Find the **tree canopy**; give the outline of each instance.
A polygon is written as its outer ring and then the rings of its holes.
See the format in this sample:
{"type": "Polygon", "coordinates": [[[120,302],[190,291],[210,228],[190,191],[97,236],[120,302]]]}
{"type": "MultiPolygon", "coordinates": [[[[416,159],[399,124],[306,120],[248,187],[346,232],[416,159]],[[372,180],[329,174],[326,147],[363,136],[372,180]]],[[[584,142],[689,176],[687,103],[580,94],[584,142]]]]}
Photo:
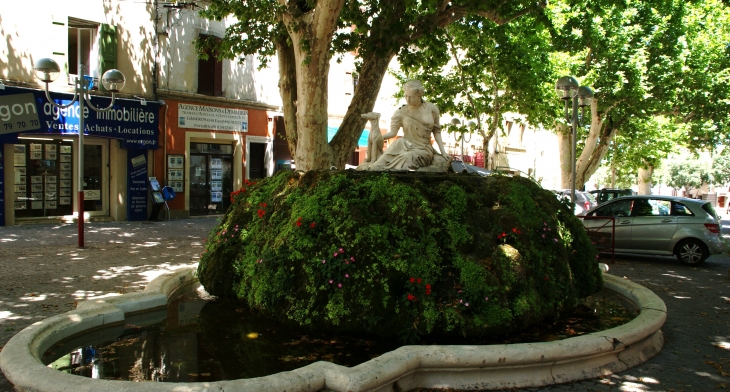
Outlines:
{"type": "Polygon", "coordinates": [[[644,164],[667,156],[668,144],[681,143],[693,149],[707,148],[728,141],[727,129],[730,100],[730,45],[730,14],[726,2],[718,0],[600,0],[510,1],[456,0],[390,1],[358,0],[212,0],[202,14],[214,20],[234,16],[238,22],[230,24],[223,39],[200,42],[201,47],[215,46],[218,56],[234,59],[244,55],[258,55],[264,65],[276,56],[279,66],[281,92],[288,144],[300,169],[342,167],[354,148],[366,121],[359,116],[372,110],[390,61],[397,55],[406,76],[422,78],[430,98],[446,113],[477,120],[478,129],[487,140],[498,130],[506,112],[516,112],[533,125],[541,125],[566,132],[561,105],[551,89],[556,78],[570,73],[595,90],[596,96],[586,127],[579,129],[578,183],[583,184],[605,159],[614,141],[641,148],[621,149],[623,159],[644,164]],[[350,106],[335,137],[328,144],[326,132],[329,60],[347,53],[354,53],[359,79],[350,106]],[[665,121],[685,125],[686,132],[670,140],[663,131],[653,125],[665,121]]]}

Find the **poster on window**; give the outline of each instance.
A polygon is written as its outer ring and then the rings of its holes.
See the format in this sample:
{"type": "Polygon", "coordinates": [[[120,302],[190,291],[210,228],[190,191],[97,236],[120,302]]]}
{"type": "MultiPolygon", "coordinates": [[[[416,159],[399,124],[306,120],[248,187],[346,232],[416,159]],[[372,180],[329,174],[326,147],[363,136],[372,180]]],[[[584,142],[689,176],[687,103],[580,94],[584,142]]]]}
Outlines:
{"type": "Polygon", "coordinates": [[[71,189],[69,188],[60,188],[59,192],[60,196],[64,197],[67,196],[71,196],[71,189]]]}
{"type": "Polygon", "coordinates": [[[43,201],[32,201],[31,204],[31,209],[36,209],[38,210],[43,209],[43,201]]]}
{"type": "Polygon", "coordinates": [[[57,207],[57,202],[55,201],[46,201],[45,204],[45,208],[50,210],[51,209],[56,209],[57,207]]]}
{"type": "Polygon", "coordinates": [[[60,147],[60,153],[63,154],[71,154],[72,152],[72,146],[63,145],[61,146],[60,147]]]}
{"type": "Polygon", "coordinates": [[[14,156],[14,166],[26,166],[26,157],[25,153],[15,153],[14,156]]]}
{"type": "Polygon", "coordinates": [[[65,180],[71,179],[71,171],[60,171],[59,174],[60,179],[65,180]]]}
{"type": "Polygon", "coordinates": [[[56,160],[57,158],[57,154],[54,150],[54,152],[46,151],[46,160],[56,160]]]}
{"type": "Polygon", "coordinates": [[[30,159],[33,160],[38,160],[42,159],[42,151],[31,151],[30,154],[30,159]]]}
{"type": "Polygon", "coordinates": [[[69,197],[60,197],[59,200],[59,204],[62,205],[70,205],[71,203],[71,198],[69,197]]]}
{"type": "Polygon", "coordinates": [[[56,200],[57,198],[57,192],[46,192],[45,195],[45,200],[56,200]]]}
{"type": "Polygon", "coordinates": [[[31,152],[36,151],[42,151],[42,144],[30,144],[30,150],[31,152]]]}
{"type": "Polygon", "coordinates": [[[222,191],[222,181],[211,181],[211,191],[215,192],[219,192],[222,191]]]}
{"type": "Polygon", "coordinates": [[[222,202],[222,198],[223,194],[222,192],[211,192],[211,202],[216,203],[222,202]]]}
{"type": "Polygon", "coordinates": [[[72,170],[71,165],[71,163],[61,163],[59,167],[60,167],[60,170],[67,171],[68,171],[72,170]]]}
{"type": "Polygon", "coordinates": [[[184,192],[184,182],[182,181],[170,181],[169,184],[169,186],[173,188],[173,190],[177,193],[184,192]]]}
{"type": "Polygon", "coordinates": [[[60,180],[59,184],[63,189],[63,187],[70,188],[71,186],[71,180],[60,180]]]}
{"type": "Polygon", "coordinates": [[[174,181],[183,180],[184,178],[183,169],[168,169],[168,180],[174,181]]]}
{"type": "Polygon", "coordinates": [[[55,183],[57,182],[57,178],[58,177],[49,175],[50,176],[46,176],[46,182],[47,184],[51,183],[55,183]]]}
{"type": "Polygon", "coordinates": [[[41,184],[32,184],[31,187],[31,192],[43,192],[43,185],[41,184]]]}
{"type": "Polygon", "coordinates": [[[17,210],[26,210],[27,208],[27,203],[25,202],[15,202],[14,205],[14,209],[17,210]]]}
{"type": "Polygon", "coordinates": [[[184,167],[184,156],[182,155],[168,155],[168,168],[179,169],[183,169],[184,167]]]}
{"type": "Polygon", "coordinates": [[[43,193],[37,192],[39,193],[31,193],[31,200],[38,201],[43,200],[43,193]]]}
{"type": "Polygon", "coordinates": [[[60,162],[72,162],[72,155],[65,154],[61,154],[60,157],[60,162]]]}
{"type": "Polygon", "coordinates": [[[211,179],[214,180],[222,180],[223,176],[223,171],[221,170],[211,170],[211,179]]]}
{"type": "Polygon", "coordinates": [[[222,169],[222,159],[220,158],[212,158],[211,161],[211,169],[222,169]]]}

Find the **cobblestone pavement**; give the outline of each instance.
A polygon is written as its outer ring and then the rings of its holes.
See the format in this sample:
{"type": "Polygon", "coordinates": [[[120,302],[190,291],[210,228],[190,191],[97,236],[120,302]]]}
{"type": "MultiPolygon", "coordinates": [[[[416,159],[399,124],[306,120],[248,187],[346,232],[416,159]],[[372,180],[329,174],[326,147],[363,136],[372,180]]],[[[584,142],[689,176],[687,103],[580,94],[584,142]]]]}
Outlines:
{"type": "MultiPolygon", "coordinates": [[[[192,265],[197,262],[206,234],[218,221],[213,217],[157,222],[120,222],[90,223],[86,225],[86,248],[77,249],[76,225],[35,225],[0,227],[0,348],[16,333],[35,321],[73,309],[79,300],[142,290],[151,279],[168,270],[192,265]]],[[[701,267],[687,267],[670,257],[617,256],[614,262],[605,257],[601,260],[610,266],[609,273],[629,279],[651,289],[664,300],[668,308],[668,316],[664,328],[665,346],[659,354],[642,365],[604,378],[566,384],[517,390],[524,391],[703,391],[730,389],[730,283],[728,279],[730,257],[712,257],[701,267]]],[[[0,391],[13,391],[11,384],[2,376],[0,380],[0,391]]],[[[730,220],[726,220],[722,232],[730,237],[730,220]]]]}

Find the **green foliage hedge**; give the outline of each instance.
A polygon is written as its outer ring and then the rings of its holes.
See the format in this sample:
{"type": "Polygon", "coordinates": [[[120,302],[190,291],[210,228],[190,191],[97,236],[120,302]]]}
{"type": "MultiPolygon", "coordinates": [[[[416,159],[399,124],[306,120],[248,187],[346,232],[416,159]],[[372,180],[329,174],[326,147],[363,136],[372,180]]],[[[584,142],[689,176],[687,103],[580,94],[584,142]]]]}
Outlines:
{"type": "Polygon", "coordinates": [[[283,322],[340,331],[369,332],[415,342],[423,335],[498,336],[574,308],[578,300],[599,291],[603,284],[595,250],[578,219],[554,195],[525,178],[500,176],[483,177],[462,174],[390,173],[338,171],[282,172],[256,183],[249,182],[232,196],[233,204],[220,223],[210,234],[198,269],[199,279],[209,293],[222,297],[232,297],[283,322]]]}

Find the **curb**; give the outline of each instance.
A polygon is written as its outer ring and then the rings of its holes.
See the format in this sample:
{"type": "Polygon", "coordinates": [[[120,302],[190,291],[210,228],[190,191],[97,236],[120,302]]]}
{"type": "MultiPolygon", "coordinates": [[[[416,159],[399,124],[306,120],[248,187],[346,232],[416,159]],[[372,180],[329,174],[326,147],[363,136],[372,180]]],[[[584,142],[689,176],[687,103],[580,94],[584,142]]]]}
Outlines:
{"type": "Polygon", "coordinates": [[[76,310],[37,322],[14,336],[0,352],[0,368],[18,391],[48,392],[62,390],[87,391],[181,391],[192,392],[233,390],[254,392],[291,390],[316,392],[326,388],[335,391],[378,391],[409,390],[417,388],[490,389],[537,387],[593,378],[619,372],[642,363],[658,353],[664,342],[660,329],[666,320],[667,309],[663,301],[651,291],[635,283],[604,273],[604,287],[625,297],[639,308],[640,314],[629,323],[608,330],[552,342],[499,345],[455,345],[405,346],[351,368],[320,361],[296,370],[258,378],[198,383],[136,383],[123,381],[90,379],[58,371],[42,365],[40,357],[47,349],[61,340],[91,328],[122,323],[132,314],[166,305],[169,297],[179,286],[196,281],[194,268],[187,268],[155,278],[142,292],[81,302],[76,310]]]}

